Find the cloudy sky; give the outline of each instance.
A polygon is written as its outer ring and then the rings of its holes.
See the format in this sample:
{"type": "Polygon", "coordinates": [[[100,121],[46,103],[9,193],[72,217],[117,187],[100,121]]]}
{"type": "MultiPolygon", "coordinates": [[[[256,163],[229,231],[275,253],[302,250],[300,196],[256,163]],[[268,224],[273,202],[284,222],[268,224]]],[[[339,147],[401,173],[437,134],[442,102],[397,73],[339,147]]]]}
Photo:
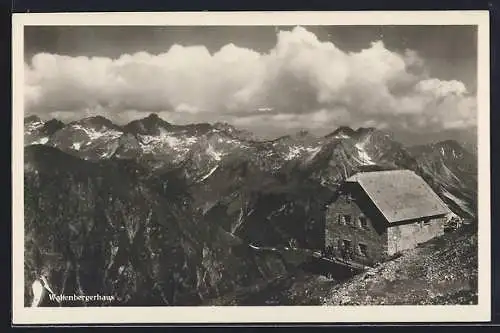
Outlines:
{"type": "Polygon", "coordinates": [[[476,75],[477,57],[476,28],[468,26],[320,26],[285,27],[263,26],[213,27],[120,27],[25,27],[25,113],[68,121],[99,113],[120,124],[155,112],[169,122],[180,123],[225,121],[269,138],[305,129],[322,136],[340,126],[372,126],[392,131],[402,142],[417,143],[474,134],[476,126],[476,75]]]}

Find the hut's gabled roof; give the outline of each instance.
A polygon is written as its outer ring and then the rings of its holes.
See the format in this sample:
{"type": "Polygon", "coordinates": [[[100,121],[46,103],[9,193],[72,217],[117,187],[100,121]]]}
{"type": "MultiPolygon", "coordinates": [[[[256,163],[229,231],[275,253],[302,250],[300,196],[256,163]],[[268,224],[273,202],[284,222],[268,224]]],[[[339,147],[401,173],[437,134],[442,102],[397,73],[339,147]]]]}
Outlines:
{"type": "Polygon", "coordinates": [[[449,209],[446,205],[422,178],[410,170],[390,170],[387,171],[360,172],[347,179],[346,182],[354,182],[359,184],[387,220],[390,223],[451,213],[449,209]]]}

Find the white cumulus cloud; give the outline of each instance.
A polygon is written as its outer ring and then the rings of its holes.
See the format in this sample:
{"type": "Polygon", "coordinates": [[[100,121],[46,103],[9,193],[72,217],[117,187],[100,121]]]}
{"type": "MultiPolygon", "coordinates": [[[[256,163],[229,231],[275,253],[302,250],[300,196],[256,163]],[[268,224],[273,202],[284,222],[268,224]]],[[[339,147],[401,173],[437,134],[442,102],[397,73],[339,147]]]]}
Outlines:
{"type": "Polygon", "coordinates": [[[74,57],[44,53],[37,54],[25,64],[25,112],[78,118],[84,115],[99,113],[114,119],[126,120],[126,115],[158,112],[173,120],[196,121],[228,121],[251,128],[296,128],[323,129],[341,125],[360,126],[368,123],[383,127],[423,131],[434,131],[442,129],[465,129],[476,125],[476,98],[470,95],[462,82],[441,80],[428,74],[424,62],[415,51],[408,50],[401,54],[387,49],[382,41],[375,41],[359,52],[346,52],[331,42],[320,41],[314,34],[301,27],[297,27],[290,31],[279,31],[275,45],[267,54],[229,44],[212,54],[206,47],[174,45],[163,53],[155,55],[144,52],[123,55],[116,59],[101,57],[74,57]]]}

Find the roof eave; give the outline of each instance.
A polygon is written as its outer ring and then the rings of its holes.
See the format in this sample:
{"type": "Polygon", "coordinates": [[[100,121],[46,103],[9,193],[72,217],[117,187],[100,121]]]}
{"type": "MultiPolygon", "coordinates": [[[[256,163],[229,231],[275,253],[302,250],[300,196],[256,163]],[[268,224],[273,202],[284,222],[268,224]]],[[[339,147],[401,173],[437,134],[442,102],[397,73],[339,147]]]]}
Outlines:
{"type": "Polygon", "coordinates": [[[424,218],[435,218],[445,216],[450,213],[452,212],[450,211],[446,212],[445,212],[437,214],[421,216],[408,219],[400,220],[387,220],[387,223],[390,225],[403,224],[407,224],[415,222],[420,220],[424,218]]]}

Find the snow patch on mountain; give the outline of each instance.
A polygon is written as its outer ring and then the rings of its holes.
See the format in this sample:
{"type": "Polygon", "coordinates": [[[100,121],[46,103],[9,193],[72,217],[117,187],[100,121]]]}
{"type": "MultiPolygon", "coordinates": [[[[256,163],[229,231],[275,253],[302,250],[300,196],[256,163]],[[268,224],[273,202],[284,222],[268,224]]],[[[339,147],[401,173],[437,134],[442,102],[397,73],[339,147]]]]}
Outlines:
{"type": "Polygon", "coordinates": [[[287,154],[285,157],[286,160],[291,160],[301,155],[304,150],[304,147],[298,146],[290,146],[287,154]]]}
{"type": "Polygon", "coordinates": [[[43,137],[37,140],[32,142],[31,144],[45,144],[49,141],[49,137],[43,137]]]}
{"type": "Polygon", "coordinates": [[[321,149],[321,146],[311,147],[299,145],[291,145],[287,148],[289,149],[284,153],[283,158],[288,161],[299,158],[305,155],[308,155],[308,159],[312,159],[321,149]]]}
{"type": "Polygon", "coordinates": [[[180,139],[173,136],[164,136],[162,141],[166,143],[166,144],[172,148],[175,148],[180,145],[182,141],[180,139]]]}
{"type": "Polygon", "coordinates": [[[204,181],[206,179],[214,173],[218,167],[218,165],[217,165],[211,169],[206,175],[202,177],[199,181],[200,182],[204,181]]]}
{"type": "Polygon", "coordinates": [[[111,149],[102,153],[100,156],[102,158],[109,158],[116,152],[117,148],[118,147],[114,147],[114,149],[111,149]]]}
{"type": "Polygon", "coordinates": [[[43,121],[35,121],[31,123],[30,122],[26,129],[26,134],[30,134],[35,131],[42,127],[43,127],[44,123],[43,121]]]}
{"type": "Polygon", "coordinates": [[[154,152],[154,151],[158,145],[162,143],[160,139],[157,137],[153,136],[139,135],[138,138],[139,143],[140,147],[144,153],[150,153],[154,152]]]}
{"type": "Polygon", "coordinates": [[[102,131],[98,131],[94,129],[94,128],[81,126],[80,124],[73,124],[72,127],[73,129],[83,131],[88,137],[91,141],[98,139],[102,137],[106,137],[110,139],[114,139],[120,137],[123,133],[123,132],[111,129],[107,129],[102,131]]]}
{"type": "Polygon", "coordinates": [[[180,153],[185,153],[189,151],[190,147],[198,141],[197,137],[182,137],[177,136],[173,133],[162,129],[159,135],[138,135],[139,143],[141,147],[144,152],[153,152],[156,148],[161,147],[167,146],[173,150],[180,153]]]}
{"type": "Polygon", "coordinates": [[[355,147],[357,151],[360,162],[364,165],[374,165],[375,163],[369,155],[364,148],[364,142],[359,142],[355,144],[355,147]]]}
{"type": "Polygon", "coordinates": [[[334,134],[333,138],[338,139],[345,139],[350,138],[349,136],[343,133],[339,133],[335,135],[334,134]]]}
{"type": "Polygon", "coordinates": [[[211,157],[217,161],[220,161],[224,155],[224,154],[220,152],[215,150],[212,145],[209,145],[205,151],[207,155],[211,156],[211,157]]]}
{"type": "Polygon", "coordinates": [[[72,144],[71,147],[72,149],[76,150],[80,150],[82,142],[76,142],[72,144]]]}
{"type": "Polygon", "coordinates": [[[184,141],[185,141],[185,144],[190,145],[191,145],[195,144],[198,140],[198,138],[196,137],[186,137],[184,141]]]}
{"type": "Polygon", "coordinates": [[[306,160],[306,162],[308,162],[314,159],[321,150],[323,148],[320,146],[316,147],[312,147],[306,148],[306,150],[308,153],[309,154],[306,160]]]}

